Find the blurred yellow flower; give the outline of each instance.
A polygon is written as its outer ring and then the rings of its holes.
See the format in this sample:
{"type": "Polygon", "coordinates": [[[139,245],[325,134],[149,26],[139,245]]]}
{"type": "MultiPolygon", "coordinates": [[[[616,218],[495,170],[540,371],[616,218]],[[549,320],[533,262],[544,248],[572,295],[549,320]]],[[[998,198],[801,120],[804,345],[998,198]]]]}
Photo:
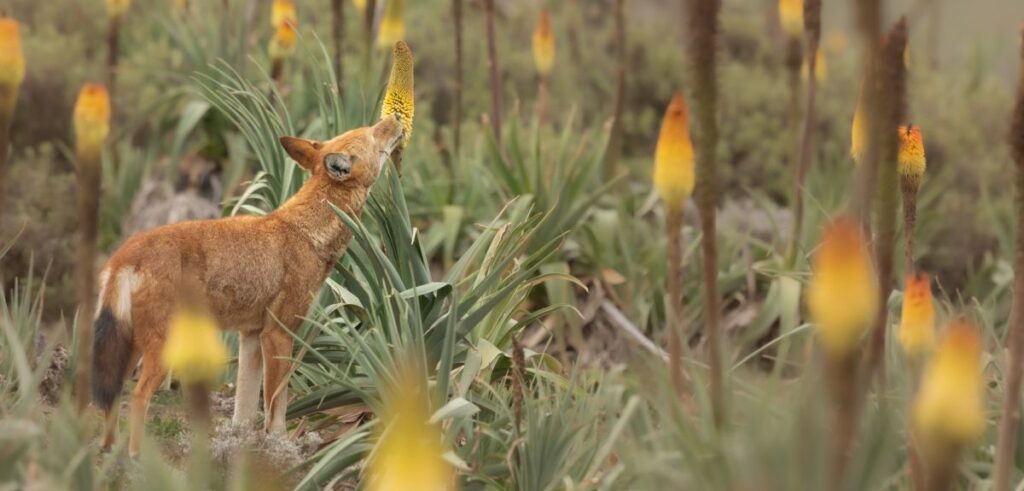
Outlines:
{"type": "Polygon", "coordinates": [[[275,33],[270,42],[269,49],[270,58],[274,60],[279,60],[290,57],[294,51],[296,43],[296,31],[293,23],[289,22],[285,22],[277,25],[275,33]]]}
{"type": "Polygon", "coordinates": [[[778,8],[781,25],[785,33],[791,37],[798,37],[802,34],[804,21],[803,18],[803,0],[779,0],[778,8]]]}
{"type": "Polygon", "coordinates": [[[367,0],[353,0],[353,4],[359,13],[364,13],[366,8],[367,0]]]}
{"type": "Polygon", "coordinates": [[[401,383],[390,391],[390,396],[385,399],[390,405],[381,416],[382,433],[370,458],[368,486],[368,491],[449,491],[455,489],[453,467],[445,461],[441,430],[438,424],[430,422],[429,402],[425,392],[427,388],[426,378],[402,377],[401,383]]]}
{"type": "Polygon", "coordinates": [[[913,427],[923,452],[954,448],[971,442],[981,436],[985,428],[984,402],[982,398],[983,382],[980,361],[982,347],[979,333],[975,327],[964,321],[958,321],[949,326],[923,376],[922,384],[913,406],[913,427]]]}
{"type": "Polygon", "coordinates": [[[694,161],[693,148],[688,125],[688,109],[682,93],[676,91],[666,110],[662,123],[655,153],[655,166],[653,176],[654,186],[664,202],[667,209],[674,211],[681,211],[694,188],[694,161]]]}
{"type": "Polygon", "coordinates": [[[851,128],[851,141],[850,154],[856,164],[859,164],[863,159],[866,148],[866,116],[863,109],[862,97],[859,97],[853,117],[851,128]]]}
{"type": "Polygon", "coordinates": [[[209,383],[214,381],[220,374],[228,360],[227,352],[214,319],[208,313],[186,308],[179,311],[172,317],[162,355],[163,365],[185,383],[209,383]]]}
{"type": "Polygon", "coordinates": [[[384,48],[391,48],[396,42],[404,40],[405,36],[404,11],[405,0],[387,0],[383,17],[380,24],[377,41],[379,47],[384,48]]]}
{"type": "Polygon", "coordinates": [[[121,18],[131,5],[131,0],[106,0],[106,5],[108,16],[111,18],[121,18]]]}
{"type": "Polygon", "coordinates": [[[533,55],[536,69],[541,76],[545,76],[549,75],[553,67],[555,55],[555,41],[552,29],[550,16],[548,10],[541,10],[538,16],[533,34],[532,43],[533,55]]]}
{"type": "MultiPolygon", "coordinates": [[[[826,81],[827,77],[827,64],[826,59],[822,51],[818,50],[815,56],[815,78],[817,82],[822,83],[826,81]]],[[[808,80],[808,64],[805,58],[801,68],[801,76],[804,80],[808,80]]]]}
{"type": "Polygon", "coordinates": [[[74,108],[73,119],[76,146],[79,156],[94,157],[100,155],[105,140],[109,132],[111,109],[108,91],[103,84],[87,84],[81,88],[74,108]]]}
{"type": "MultiPolygon", "coordinates": [[[[0,17],[0,116],[4,116],[9,119],[13,113],[17,98],[17,94],[25,74],[25,64],[21,46],[18,22],[12,18],[0,17]]],[[[0,128],[0,131],[6,131],[6,128],[0,128]]]]}
{"type": "Polygon", "coordinates": [[[838,359],[848,357],[854,353],[864,332],[868,329],[872,319],[877,312],[879,291],[870,255],[857,222],[850,217],[840,217],[826,227],[822,243],[812,259],[813,275],[808,287],[807,304],[812,321],[816,324],[818,335],[827,354],[838,359]]]}
{"type": "Polygon", "coordinates": [[[921,359],[933,349],[935,341],[935,315],[929,275],[922,273],[907,276],[898,335],[899,342],[905,354],[912,359],[921,359]]]}
{"type": "Polygon", "coordinates": [[[294,0],[273,0],[271,12],[271,27],[277,30],[283,24],[292,23],[294,28],[298,28],[298,22],[294,0]]]}
{"type": "Polygon", "coordinates": [[[403,40],[394,44],[392,65],[388,83],[382,106],[381,116],[397,115],[405,130],[405,142],[408,142],[412,134],[412,127],[415,110],[414,99],[414,64],[411,49],[403,40]]]}
{"type": "Polygon", "coordinates": [[[900,143],[898,157],[899,171],[902,176],[914,182],[919,182],[923,175],[926,169],[926,160],[922,134],[919,127],[911,125],[912,126],[901,126],[898,131],[900,143]]]}

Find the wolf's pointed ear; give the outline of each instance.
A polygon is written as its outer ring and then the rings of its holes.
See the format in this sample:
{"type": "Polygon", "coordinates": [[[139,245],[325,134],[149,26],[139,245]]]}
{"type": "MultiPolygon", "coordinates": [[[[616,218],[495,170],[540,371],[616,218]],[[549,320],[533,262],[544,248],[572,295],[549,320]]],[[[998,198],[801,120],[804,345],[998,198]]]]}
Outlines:
{"type": "Polygon", "coordinates": [[[312,172],[316,164],[315,160],[318,152],[323,143],[317,141],[293,137],[285,136],[280,138],[280,142],[283,147],[289,156],[293,159],[302,167],[308,171],[312,172]]]}

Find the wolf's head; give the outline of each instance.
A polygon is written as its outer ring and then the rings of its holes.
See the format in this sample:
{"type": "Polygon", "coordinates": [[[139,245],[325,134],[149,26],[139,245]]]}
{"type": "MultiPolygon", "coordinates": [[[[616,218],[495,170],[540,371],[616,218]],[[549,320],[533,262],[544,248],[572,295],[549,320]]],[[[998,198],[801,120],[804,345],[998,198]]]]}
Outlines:
{"type": "Polygon", "coordinates": [[[334,185],[347,188],[355,187],[368,188],[372,186],[381,172],[390,154],[403,141],[404,129],[396,117],[389,115],[373,126],[355,129],[327,141],[317,141],[293,137],[283,137],[279,140],[287,153],[302,167],[311,173],[314,178],[326,179],[334,185]]]}

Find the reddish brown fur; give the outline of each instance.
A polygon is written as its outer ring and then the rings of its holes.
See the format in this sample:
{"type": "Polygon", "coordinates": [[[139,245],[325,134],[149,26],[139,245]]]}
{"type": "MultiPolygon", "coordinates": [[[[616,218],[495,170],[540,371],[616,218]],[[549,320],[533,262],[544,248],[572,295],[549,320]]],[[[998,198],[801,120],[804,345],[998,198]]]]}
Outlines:
{"type": "MultiPolygon", "coordinates": [[[[101,383],[116,383],[119,388],[123,373],[142,359],[142,373],[132,396],[130,454],[138,454],[148,400],[167,375],[160,361],[168,322],[178,303],[177,286],[183,282],[183,271],[196,272],[203,287],[201,293],[222,328],[240,331],[239,370],[234,419],[239,422],[254,418],[261,359],[263,363],[265,430],[283,431],[287,397],[285,388],[293,337],[281,327],[296,330],[331,268],[345,250],[351,234],[330,208],[329,203],[357,217],[388,155],[402,141],[402,126],[391,116],[372,127],[356,129],[323,143],[287,137],[280,140],[290,156],[312,175],[303,187],[276,211],[264,217],[248,216],[171,224],[129,238],[111,258],[101,274],[100,310],[113,311],[120,336],[107,336],[108,342],[132,343],[127,366],[121,366],[113,359],[96,356],[93,377],[101,383]],[[327,159],[332,153],[351,156],[351,171],[347,177],[327,171],[327,159]],[[118,302],[126,294],[130,300],[118,302]]],[[[108,410],[105,446],[113,442],[116,425],[116,399],[108,410]]],[[[110,347],[96,346],[97,354],[110,347]]]]}

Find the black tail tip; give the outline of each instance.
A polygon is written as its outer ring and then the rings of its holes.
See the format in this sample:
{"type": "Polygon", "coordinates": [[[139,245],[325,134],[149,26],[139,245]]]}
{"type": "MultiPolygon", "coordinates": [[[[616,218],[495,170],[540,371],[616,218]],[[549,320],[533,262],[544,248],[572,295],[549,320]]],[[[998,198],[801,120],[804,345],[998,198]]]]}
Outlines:
{"type": "Polygon", "coordinates": [[[95,322],[92,365],[92,388],[93,402],[104,411],[108,411],[112,408],[120,393],[128,366],[132,348],[130,339],[126,339],[118,328],[118,322],[109,307],[103,307],[95,322]]]}

